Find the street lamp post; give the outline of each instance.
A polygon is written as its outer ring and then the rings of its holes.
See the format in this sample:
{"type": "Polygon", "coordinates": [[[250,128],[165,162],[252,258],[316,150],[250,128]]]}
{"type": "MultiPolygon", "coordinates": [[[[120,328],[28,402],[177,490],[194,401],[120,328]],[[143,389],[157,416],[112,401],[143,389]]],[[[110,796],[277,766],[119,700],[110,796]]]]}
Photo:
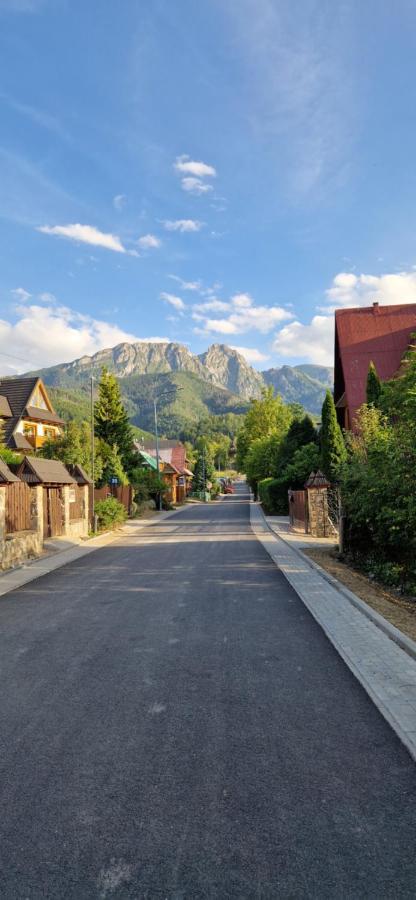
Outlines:
{"type": "MultiPolygon", "coordinates": [[[[158,420],[157,413],[157,402],[159,398],[153,398],[154,412],[155,433],[156,445],[156,455],[157,473],[159,479],[160,477],[160,470],[159,447],[158,420]]],[[[162,508],[162,496],[160,491],[158,496],[158,500],[159,512],[162,508]]]]}
{"type": "Polygon", "coordinates": [[[91,517],[94,533],[95,533],[97,529],[96,525],[95,510],[95,438],[94,415],[94,377],[91,373],[90,380],[90,409],[91,423],[90,421],[91,429],[91,468],[92,488],[91,495],[92,499],[91,502],[91,517]]]}
{"type": "MultiPolygon", "coordinates": [[[[158,419],[158,410],[157,405],[159,400],[176,393],[183,389],[179,387],[176,387],[162,393],[158,396],[153,398],[154,417],[156,448],[156,460],[158,477],[160,477],[160,463],[159,442],[158,419]]],[[[162,495],[160,491],[158,500],[159,512],[162,508],[162,495]]]]}

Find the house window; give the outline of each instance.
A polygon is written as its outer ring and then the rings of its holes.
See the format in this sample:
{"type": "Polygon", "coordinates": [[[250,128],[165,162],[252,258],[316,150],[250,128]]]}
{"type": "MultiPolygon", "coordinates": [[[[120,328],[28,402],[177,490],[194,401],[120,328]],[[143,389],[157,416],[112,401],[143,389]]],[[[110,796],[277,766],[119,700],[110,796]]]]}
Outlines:
{"type": "Polygon", "coordinates": [[[30,403],[33,406],[40,409],[48,409],[48,407],[40,387],[37,387],[32,396],[30,403]]]}
{"type": "Polygon", "coordinates": [[[56,436],[56,434],[55,429],[47,427],[44,427],[44,433],[45,439],[49,440],[53,440],[56,436]]]}
{"type": "Polygon", "coordinates": [[[24,423],[23,428],[23,433],[26,439],[35,447],[36,442],[36,438],[37,430],[35,425],[27,423],[24,423]]]}

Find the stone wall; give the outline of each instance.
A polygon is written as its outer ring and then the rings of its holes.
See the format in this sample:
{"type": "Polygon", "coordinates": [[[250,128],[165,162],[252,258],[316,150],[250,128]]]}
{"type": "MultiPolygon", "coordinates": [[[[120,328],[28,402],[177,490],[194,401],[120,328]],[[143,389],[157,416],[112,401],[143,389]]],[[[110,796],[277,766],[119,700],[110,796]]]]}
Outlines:
{"type": "Polygon", "coordinates": [[[83,492],[84,510],[84,514],[83,518],[75,519],[70,519],[70,503],[71,487],[66,485],[63,488],[64,518],[64,536],[71,538],[84,538],[88,536],[89,524],[89,490],[88,485],[83,486],[79,489],[83,492]]]}
{"type": "Polygon", "coordinates": [[[309,532],[312,536],[319,537],[327,537],[330,533],[329,529],[328,504],[327,487],[322,488],[307,488],[307,495],[309,532]]]}
{"type": "MultiPolygon", "coordinates": [[[[0,570],[4,571],[13,567],[23,564],[26,560],[40,556],[43,550],[44,530],[43,506],[45,495],[45,491],[42,485],[35,485],[30,487],[31,495],[31,530],[6,534],[6,499],[7,485],[0,485],[0,570]]],[[[70,486],[66,485],[62,489],[64,508],[63,537],[76,540],[88,537],[89,523],[89,490],[87,485],[81,487],[84,503],[84,514],[82,518],[76,519],[70,519],[70,486]]]]}

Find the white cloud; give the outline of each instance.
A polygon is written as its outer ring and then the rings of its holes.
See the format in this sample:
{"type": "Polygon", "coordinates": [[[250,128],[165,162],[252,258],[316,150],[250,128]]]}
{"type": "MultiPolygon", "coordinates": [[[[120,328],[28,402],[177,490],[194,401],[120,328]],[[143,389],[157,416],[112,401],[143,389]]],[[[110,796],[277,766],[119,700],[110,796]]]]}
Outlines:
{"type": "Polygon", "coordinates": [[[32,296],[30,292],[26,291],[23,287],[19,287],[15,289],[12,289],[11,293],[15,296],[17,300],[24,303],[25,302],[32,296]]]}
{"type": "Polygon", "coordinates": [[[397,273],[388,273],[378,276],[367,274],[340,273],[335,276],[331,286],[326,293],[326,310],[333,309],[340,307],[369,306],[375,301],[381,304],[389,304],[393,305],[407,303],[416,303],[416,272],[408,272],[404,271],[397,273]]]}
{"type": "Polygon", "coordinates": [[[214,298],[205,302],[193,305],[193,310],[200,315],[202,319],[207,312],[226,312],[231,311],[232,307],[230,303],[222,301],[218,299],[214,298]]]}
{"type": "Polygon", "coordinates": [[[16,307],[14,321],[0,320],[0,361],[2,374],[9,374],[70,361],[84,355],[88,355],[123,342],[167,342],[169,338],[161,337],[141,338],[120,328],[114,324],[95,319],[63,306],[43,306],[33,304],[16,307]],[[8,360],[7,355],[12,351],[14,356],[21,358],[22,362],[8,360]]]}
{"type": "Polygon", "coordinates": [[[216,169],[212,166],[200,161],[193,160],[187,155],[183,155],[176,158],[174,165],[175,171],[182,176],[181,181],[181,186],[184,191],[198,196],[206,194],[213,190],[212,185],[205,180],[208,178],[215,178],[217,174],[216,169]]]}
{"type": "Polygon", "coordinates": [[[232,350],[233,349],[241,355],[251,364],[260,363],[264,362],[269,359],[268,355],[261,352],[257,349],[238,346],[230,345],[232,350]]]}
{"type": "Polygon", "coordinates": [[[195,304],[193,314],[193,318],[198,321],[202,321],[204,333],[238,334],[256,330],[261,333],[268,333],[280,322],[293,318],[293,314],[279,306],[256,306],[250,295],[245,293],[232,295],[230,303],[225,303],[214,298],[206,304],[195,304]],[[229,316],[222,318],[210,318],[205,314],[210,311],[229,312],[229,316]]]}
{"type": "Polygon", "coordinates": [[[127,202],[127,198],[125,194],[120,194],[113,197],[113,204],[114,208],[118,211],[121,211],[125,206],[127,202]]]}
{"type": "Polygon", "coordinates": [[[193,232],[199,232],[204,225],[204,223],[200,221],[191,219],[179,219],[177,220],[164,220],[162,224],[166,230],[176,232],[174,231],[178,231],[182,233],[193,232]]]}
{"type": "Polygon", "coordinates": [[[203,162],[191,160],[188,155],[183,155],[178,157],[177,158],[174,167],[177,172],[197,176],[198,178],[211,177],[215,177],[217,173],[214,167],[203,162]]]}
{"type": "Polygon", "coordinates": [[[57,303],[57,299],[56,297],[53,293],[47,292],[42,292],[41,294],[37,295],[38,299],[42,302],[48,305],[53,305],[57,303]]]}
{"type": "Polygon", "coordinates": [[[161,292],[160,297],[162,300],[166,302],[179,312],[183,312],[186,308],[184,303],[182,299],[175,295],[165,292],[161,292]]]}
{"type": "Polygon", "coordinates": [[[53,226],[40,226],[36,229],[45,234],[54,235],[78,242],[80,242],[95,246],[100,246],[106,249],[125,254],[126,250],[122,244],[118,236],[110,233],[103,233],[93,226],[77,224],[62,225],[53,226]]]}
{"type": "Polygon", "coordinates": [[[147,234],[139,238],[137,242],[139,246],[143,249],[147,249],[158,248],[161,246],[161,240],[156,236],[151,234],[147,234]]]}
{"type": "Polygon", "coordinates": [[[334,316],[315,315],[308,326],[298,321],[290,323],[281,329],[276,335],[273,345],[274,351],[281,357],[294,359],[303,358],[312,363],[323,365],[333,365],[334,345],[334,316]]]}
{"type": "Polygon", "coordinates": [[[190,281],[185,281],[178,276],[169,273],[168,277],[172,280],[179,284],[182,290],[200,292],[202,286],[200,281],[188,282],[190,281]]]}
{"type": "Polygon", "coordinates": [[[398,273],[387,273],[378,276],[364,273],[359,275],[349,272],[340,272],[334,277],[331,285],[325,293],[325,302],[317,308],[319,314],[314,316],[309,324],[304,324],[299,321],[292,322],[281,329],[276,335],[274,342],[274,349],[280,356],[294,359],[304,358],[313,363],[333,366],[334,358],[334,312],[338,309],[370,306],[376,301],[381,305],[393,305],[411,303],[416,303],[416,272],[403,271],[398,273]]]}
{"type": "Polygon", "coordinates": [[[232,297],[232,304],[237,308],[247,308],[253,305],[253,301],[250,295],[246,293],[237,294],[232,297]]]}
{"type": "Polygon", "coordinates": [[[190,177],[185,177],[181,180],[181,184],[184,191],[197,195],[202,195],[211,192],[213,189],[212,185],[207,184],[198,178],[189,176],[190,177]]]}

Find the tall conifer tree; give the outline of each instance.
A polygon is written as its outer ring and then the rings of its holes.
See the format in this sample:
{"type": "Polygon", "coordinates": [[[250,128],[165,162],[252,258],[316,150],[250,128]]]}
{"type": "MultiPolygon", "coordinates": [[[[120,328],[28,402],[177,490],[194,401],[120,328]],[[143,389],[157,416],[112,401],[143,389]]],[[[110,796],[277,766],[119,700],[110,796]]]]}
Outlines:
{"type": "Polygon", "coordinates": [[[116,444],[124,469],[128,471],[132,463],[132,455],[133,433],[127,413],[122,402],[120,390],[116,377],[105,368],[103,368],[99,385],[99,395],[94,410],[94,414],[96,435],[106,444],[112,447],[116,444]]]}
{"type": "Polygon", "coordinates": [[[321,456],[321,467],[327,478],[331,481],[337,480],[339,469],[341,464],[346,458],[346,449],[341,429],[338,423],[334,401],[331,393],[328,389],[322,408],[322,422],[320,434],[321,456]]]}
{"type": "Polygon", "coordinates": [[[366,396],[367,404],[373,406],[377,406],[381,391],[381,382],[376,369],[375,365],[371,360],[368,370],[366,388],[366,396]]]}

